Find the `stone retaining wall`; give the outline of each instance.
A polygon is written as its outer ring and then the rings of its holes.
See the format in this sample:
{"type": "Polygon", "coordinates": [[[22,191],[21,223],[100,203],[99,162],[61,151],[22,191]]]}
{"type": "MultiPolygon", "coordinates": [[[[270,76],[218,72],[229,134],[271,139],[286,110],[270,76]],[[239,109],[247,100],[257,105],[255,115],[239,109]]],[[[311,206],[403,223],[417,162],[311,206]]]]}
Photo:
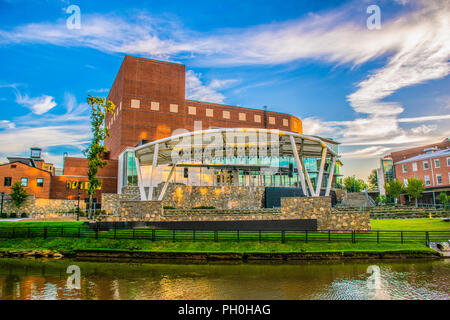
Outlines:
{"type": "Polygon", "coordinates": [[[281,198],[281,215],[286,217],[289,219],[317,219],[319,230],[353,230],[370,231],[370,212],[344,212],[332,210],[330,197],[307,198],[303,197],[301,198],[281,198]]]}
{"type": "Polygon", "coordinates": [[[312,198],[300,197],[298,198],[281,198],[281,210],[277,212],[266,213],[265,210],[261,210],[245,214],[240,214],[238,209],[235,213],[218,214],[221,210],[211,210],[211,213],[202,211],[202,214],[192,214],[191,211],[185,211],[190,214],[183,214],[181,210],[177,210],[175,214],[169,210],[163,210],[165,203],[160,201],[139,201],[119,200],[118,204],[120,209],[116,210],[116,213],[105,216],[98,217],[98,221],[225,221],[248,220],[273,220],[296,219],[317,219],[319,230],[370,230],[370,212],[340,212],[332,210],[330,197],[316,197],[312,198]]]}
{"type": "MultiPolygon", "coordinates": [[[[30,198],[25,201],[22,207],[18,208],[13,204],[11,199],[4,199],[3,204],[3,212],[8,214],[12,213],[16,213],[20,217],[20,213],[25,213],[30,217],[44,216],[52,214],[57,216],[61,216],[65,213],[76,210],[78,207],[78,200],[52,199],[40,199],[30,198]]],[[[85,201],[79,201],[80,210],[84,211],[86,207],[85,201]]]]}
{"type": "MultiPolygon", "coordinates": [[[[224,186],[189,186],[177,184],[169,184],[167,191],[163,200],[163,205],[183,209],[189,209],[201,206],[214,207],[217,209],[258,209],[263,207],[265,191],[265,187],[224,186]]],[[[155,192],[156,198],[159,194],[162,186],[160,185],[155,192]]]]}

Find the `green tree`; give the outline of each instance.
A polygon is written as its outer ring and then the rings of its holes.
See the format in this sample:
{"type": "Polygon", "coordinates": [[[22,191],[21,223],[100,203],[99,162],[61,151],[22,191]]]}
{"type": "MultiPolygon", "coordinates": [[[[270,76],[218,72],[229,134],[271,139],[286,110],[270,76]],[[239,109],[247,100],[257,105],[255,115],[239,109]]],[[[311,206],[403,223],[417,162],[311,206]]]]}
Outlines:
{"type": "Polygon", "coordinates": [[[417,208],[418,205],[417,201],[421,196],[422,192],[425,190],[425,186],[423,181],[419,179],[415,178],[408,178],[408,183],[405,189],[407,193],[410,197],[411,198],[415,199],[415,204],[417,208]]]}
{"type": "Polygon", "coordinates": [[[369,189],[372,190],[377,190],[378,188],[378,173],[376,169],[373,169],[370,174],[368,178],[369,185],[369,189]]]}
{"type": "Polygon", "coordinates": [[[17,208],[21,208],[24,203],[29,195],[26,191],[25,189],[19,181],[15,181],[11,187],[12,192],[10,194],[13,203],[17,208]]]}
{"type": "Polygon", "coordinates": [[[447,207],[448,202],[449,204],[450,198],[445,192],[441,192],[437,198],[441,203],[444,209],[448,208],[447,207]]]}
{"type": "Polygon", "coordinates": [[[386,183],[385,188],[387,194],[393,198],[394,198],[395,203],[397,203],[397,201],[403,191],[403,186],[401,182],[395,179],[396,180],[391,180],[386,183]]]}
{"type": "Polygon", "coordinates": [[[344,180],[344,188],[349,192],[360,192],[368,187],[366,183],[361,179],[357,179],[354,177],[346,177],[344,180]]]}
{"type": "Polygon", "coordinates": [[[89,196],[89,220],[92,216],[92,201],[97,189],[101,187],[101,182],[97,177],[98,170],[106,165],[107,161],[103,160],[102,157],[107,150],[107,149],[104,145],[104,141],[109,135],[109,130],[104,125],[105,118],[107,113],[114,113],[115,105],[111,101],[107,101],[103,98],[94,97],[88,94],[87,103],[92,107],[91,120],[91,129],[93,136],[90,144],[84,152],[88,159],[88,174],[89,184],[87,189],[87,193],[89,196]]]}

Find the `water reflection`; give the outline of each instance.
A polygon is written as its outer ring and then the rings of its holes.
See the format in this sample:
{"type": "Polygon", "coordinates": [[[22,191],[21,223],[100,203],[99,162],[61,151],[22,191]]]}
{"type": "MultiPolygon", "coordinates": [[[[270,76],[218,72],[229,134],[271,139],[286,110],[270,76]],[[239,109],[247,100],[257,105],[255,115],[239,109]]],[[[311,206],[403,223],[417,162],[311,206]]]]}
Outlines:
{"type": "Polygon", "coordinates": [[[410,261],[370,262],[366,261],[330,262],[306,262],[295,264],[206,264],[139,262],[98,262],[67,260],[49,261],[29,259],[0,259],[0,300],[33,299],[105,299],[109,300],[128,299],[445,299],[450,300],[450,261],[410,261]],[[370,289],[367,284],[367,267],[376,263],[380,268],[380,289],[370,289]],[[66,272],[68,265],[78,265],[81,270],[81,289],[74,289],[66,282],[69,276],[66,272]]]}

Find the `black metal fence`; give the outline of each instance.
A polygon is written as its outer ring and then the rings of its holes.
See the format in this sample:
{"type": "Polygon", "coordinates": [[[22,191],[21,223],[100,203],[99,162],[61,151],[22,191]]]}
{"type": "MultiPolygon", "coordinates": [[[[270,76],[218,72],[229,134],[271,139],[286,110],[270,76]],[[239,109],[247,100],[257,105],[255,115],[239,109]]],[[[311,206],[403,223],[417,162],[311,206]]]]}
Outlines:
{"type": "Polygon", "coordinates": [[[450,241],[450,231],[339,231],[335,230],[319,231],[237,231],[171,230],[164,230],[152,228],[122,229],[114,228],[105,232],[97,228],[93,230],[83,226],[42,226],[40,227],[0,227],[0,239],[27,238],[40,238],[44,239],[59,238],[110,239],[136,239],[154,241],[226,241],[277,241],[284,243],[290,241],[307,242],[323,242],[334,243],[338,242],[357,243],[424,243],[450,241]]]}

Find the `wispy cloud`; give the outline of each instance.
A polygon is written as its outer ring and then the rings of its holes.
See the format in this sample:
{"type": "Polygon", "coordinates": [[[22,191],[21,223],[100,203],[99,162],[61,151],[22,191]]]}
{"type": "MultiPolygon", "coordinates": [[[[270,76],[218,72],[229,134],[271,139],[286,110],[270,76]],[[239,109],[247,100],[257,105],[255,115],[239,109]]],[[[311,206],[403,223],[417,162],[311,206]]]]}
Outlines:
{"type": "Polygon", "coordinates": [[[215,79],[206,85],[202,83],[201,77],[202,75],[191,70],[186,71],[186,95],[187,99],[203,101],[215,103],[224,103],[225,97],[223,94],[218,91],[227,87],[237,82],[238,80],[231,79],[227,79],[223,80],[215,79]]]}
{"type": "Polygon", "coordinates": [[[54,102],[54,97],[46,95],[42,95],[37,97],[31,98],[26,94],[24,95],[18,95],[16,99],[16,102],[30,109],[34,114],[41,115],[45,113],[46,113],[57,105],[55,101],[54,102]]]}

